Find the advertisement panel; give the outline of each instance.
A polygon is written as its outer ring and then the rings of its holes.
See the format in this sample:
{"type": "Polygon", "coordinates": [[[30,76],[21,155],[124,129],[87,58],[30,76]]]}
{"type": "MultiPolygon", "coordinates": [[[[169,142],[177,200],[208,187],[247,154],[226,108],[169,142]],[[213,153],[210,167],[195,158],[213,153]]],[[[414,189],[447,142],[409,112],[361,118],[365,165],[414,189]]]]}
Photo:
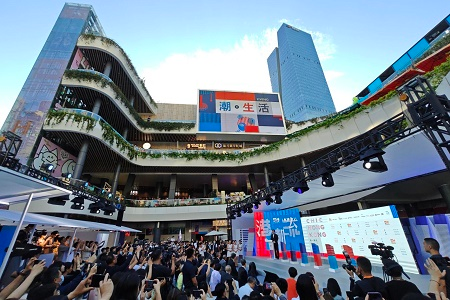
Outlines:
{"type": "Polygon", "coordinates": [[[280,253],[284,250],[287,252],[293,251],[300,254],[301,246],[305,243],[302,230],[302,226],[298,209],[289,209],[287,210],[261,212],[255,212],[254,214],[256,241],[256,252],[258,256],[268,256],[271,248],[270,241],[271,231],[274,229],[279,238],[279,244],[280,253]]]}
{"type": "Polygon", "coordinates": [[[307,253],[313,255],[320,253],[321,257],[326,257],[332,248],[339,258],[343,258],[342,251],[345,250],[349,253],[353,252],[355,257],[364,256],[370,259],[373,264],[377,265],[381,265],[380,257],[372,255],[368,246],[374,243],[382,243],[394,247],[393,253],[400,264],[406,272],[414,273],[418,274],[418,270],[395,207],[393,205],[378,208],[319,216],[301,218],[307,253]]]}
{"type": "Polygon", "coordinates": [[[279,100],[278,94],[260,93],[199,90],[198,115],[198,132],[237,133],[262,134],[271,134],[282,135],[286,134],[285,124],[281,104],[279,100]]]}
{"type": "Polygon", "coordinates": [[[44,138],[42,138],[33,161],[32,164],[33,168],[40,170],[43,164],[51,164],[54,166],[54,170],[51,176],[57,177],[61,177],[61,173],[69,173],[73,174],[76,164],[77,158],[66,151],[52,142],[44,138]]]}

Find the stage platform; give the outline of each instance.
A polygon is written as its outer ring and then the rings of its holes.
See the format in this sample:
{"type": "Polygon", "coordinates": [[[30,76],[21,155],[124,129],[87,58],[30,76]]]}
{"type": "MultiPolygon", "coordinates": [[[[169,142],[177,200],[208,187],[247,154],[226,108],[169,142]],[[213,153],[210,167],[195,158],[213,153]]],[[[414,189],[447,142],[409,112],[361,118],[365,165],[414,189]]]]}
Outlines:
{"type": "MultiPolygon", "coordinates": [[[[340,268],[333,273],[329,271],[329,266],[323,259],[323,267],[315,268],[313,261],[310,261],[309,265],[305,266],[301,266],[299,262],[294,263],[294,262],[278,260],[269,258],[265,258],[250,256],[245,257],[247,264],[250,262],[255,262],[257,270],[265,270],[276,274],[280,277],[287,278],[289,277],[288,270],[291,266],[295,267],[299,274],[309,272],[313,273],[321,289],[326,285],[328,278],[332,277],[337,280],[343,292],[349,290],[350,283],[349,276],[343,268],[340,268]]],[[[420,290],[425,293],[428,291],[430,277],[429,275],[409,274],[413,283],[415,283],[420,290]]],[[[382,269],[379,267],[374,267],[373,274],[375,276],[383,278],[382,269]]],[[[339,266],[341,266],[344,262],[339,261],[339,266]]],[[[402,276],[407,280],[409,279],[402,276]]]]}

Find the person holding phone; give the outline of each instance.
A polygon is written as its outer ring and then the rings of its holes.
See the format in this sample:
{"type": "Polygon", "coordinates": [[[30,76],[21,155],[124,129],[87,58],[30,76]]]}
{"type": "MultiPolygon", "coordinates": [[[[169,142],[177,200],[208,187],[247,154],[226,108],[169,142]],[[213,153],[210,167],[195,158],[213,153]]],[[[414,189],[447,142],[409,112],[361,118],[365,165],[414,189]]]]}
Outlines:
{"type": "Polygon", "coordinates": [[[381,278],[373,276],[371,272],[372,268],[370,260],[365,257],[361,256],[357,258],[357,263],[356,274],[363,279],[355,281],[355,273],[347,269],[346,270],[350,277],[350,289],[353,295],[357,299],[364,299],[369,292],[379,292],[385,300],[387,299],[386,284],[381,278]]]}

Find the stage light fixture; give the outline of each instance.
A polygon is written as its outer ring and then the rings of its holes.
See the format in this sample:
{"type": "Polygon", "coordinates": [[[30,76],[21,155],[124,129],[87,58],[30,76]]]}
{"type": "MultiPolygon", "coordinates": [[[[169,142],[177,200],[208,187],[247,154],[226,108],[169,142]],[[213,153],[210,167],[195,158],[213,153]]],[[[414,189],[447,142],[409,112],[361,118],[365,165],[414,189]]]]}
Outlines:
{"type": "Polygon", "coordinates": [[[115,211],[115,206],[112,204],[106,204],[104,208],[101,209],[104,211],[104,215],[112,216],[115,211]]]}
{"type": "Polygon", "coordinates": [[[309,190],[309,188],[307,182],[305,180],[301,180],[294,184],[294,187],[291,189],[294,191],[298,193],[298,194],[302,194],[309,190]]]}
{"type": "Polygon", "coordinates": [[[363,166],[366,169],[373,172],[384,172],[388,170],[388,168],[382,156],[382,155],[386,153],[381,149],[376,147],[372,147],[361,151],[360,158],[361,161],[364,161],[363,166]],[[374,161],[372,160],[376,159],[379,161],[374,161]]]}
{"type": "Polygon", "coordinates": [[[233,213],[232,215],[229,216],[229,219],[233,219],[231,220],[236,219],[236,217],[233,213]]]}
{"type": "Polygon", "coordinates": [[[63,173],[60,175],[64,178],[65,178],[69,179],[72,178],[72,173],[63,173]]]}
{"type": "Polygon", "coordinates": [[[71,200],[73,203],[71,207],[73,209],[80,210],[84,210],[84,198],[79,196],[78,196],[71,200]]]}
{"type": "Polygon", "coordinates": [[[384,161],[382,157],[381,156],[377,159],[379,159],[379,161],[375,161],[365,160],[363,166],[363,167],[369,171],[374,172],[379,172],[377,173],[385,172],[389,169],[388,168],[384,161]]]}
{"type": "Polygon", "coordinates": [[[251,206],[247,208],[247,213],[253,213],[253,211],[252,206],[251,206]]]}
{"type": "Polygon", "coordinates": [[[254,204],[254,209],[259,209],[259,205],[261,204],[254,204]]]}
{"type": "Polygon", "coordinates": [[[48,164],[43,164],[41,165],[41,169],[46,171],[47,172],[52,172],[54,169],[55,168],[54,165],[47,163],[48,164]]]}
{"type": "Polygon", "coordinates": [[[325,187],[333,187],[334,185],[334,181],[331,173],[324,173],[322,176],[322,185],[325,187]]]}
{"type": "Polygon", "coordinates": [[[282,199],[281,197],[283,193],[281,192],[276,192],[275,194],[275,198],[274,203],[276,204],[280,204],[282,203],[282,199]]]}
{"type": "Polygon", "coordinates": [[[49,198],[48,203],[48,204],[64,206],[69,199],[69,195],[65,195],[63,196],[53,197],[49,198]]]}
{"type": "Polygon", "coordinates": [[[92,213],[94,210],[96,214],[100,213],[100,210],[104,208],[105,206],[105,204],[99,201],[100,202],[95,202],[90,204],[88,207],[89,211],[90,209],[92,213]]]}
{"type": "Polygon", "coordinates": [[[239,209],[236,213],[236,217],[241,217],[242,215],[240,210],[239,209]]]}

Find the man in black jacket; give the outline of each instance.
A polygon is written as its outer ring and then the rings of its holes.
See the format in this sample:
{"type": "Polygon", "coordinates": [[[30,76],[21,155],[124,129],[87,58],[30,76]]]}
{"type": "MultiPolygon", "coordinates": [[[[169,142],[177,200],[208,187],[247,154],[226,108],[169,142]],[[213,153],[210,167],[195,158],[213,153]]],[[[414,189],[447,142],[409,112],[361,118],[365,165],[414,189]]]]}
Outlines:
{"type": "Polygon", "coordinates": [[[231,256],[228,261],[227,266],[228,264],[231,268],[231,274],[233,277],[233,279],[238,280],[238,274],[236,266],[237,264],[237,257],[235,253],[232,253],[231,256]]]}
{"type": "Polygon", "coordinates": [[[238,278],[239,288],[243,286],[247,283],[248,278],[248,274],[246,268],[246,261],[245,259],[241,259],[241,267],[239,267],[238,272],[238,278]]]}
{"type": "Polygon", "coordinates": [[[361,279],[362,280],[355,281],[354,276],[354,272],[347,269],[346,270],[350,277],[351,284],[350,285],[350,289],[356,299],[365,299],[368,292],[380,292],[384,299],[387,299],[386,287],[385,282],[381,278],[373,276],[371,272],[372,268],[370,260],[365,257],[357,257],[357,267],[356,272],[361,279]]]}
{"type": "Polygon", "coordinates": [[[435,263],[438,267],[440,271],[446,271],[446,275],[440,280],[439,287],[440,292],[445,292],[448,298],[450,294],[450,270],[448,267],[446,259],[440,254],[440,244],[436,239],[432,238],[425,238],[423,242],[424,247],[425,251],[431,255],[430,257],[435,263]]]}
{"type": "Polygon", "coordinates": [[[272,230],[271,239],[271,240],[273,243],[275,258],[278,259],[279,259],[279,253],[278,240],[278,236],[275,232],[275,230],[272,230]]]}

